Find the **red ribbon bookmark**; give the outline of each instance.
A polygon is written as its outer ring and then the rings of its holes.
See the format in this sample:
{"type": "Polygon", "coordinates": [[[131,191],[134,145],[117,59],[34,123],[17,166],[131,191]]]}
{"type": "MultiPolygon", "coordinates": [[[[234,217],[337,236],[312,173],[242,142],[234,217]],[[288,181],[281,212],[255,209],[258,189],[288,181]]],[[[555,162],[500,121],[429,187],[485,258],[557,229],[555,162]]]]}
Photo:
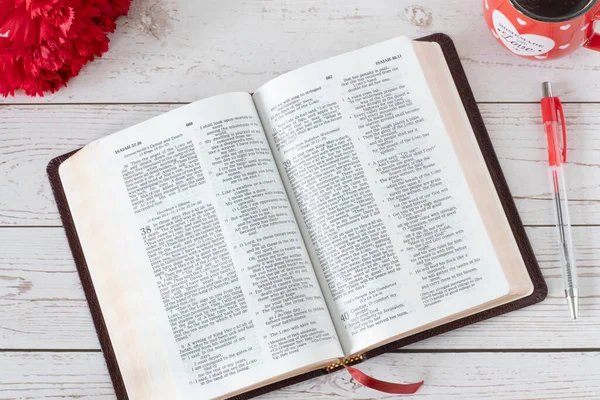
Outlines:
{"type": "Polygon", "coordinates": [[[349,366],[345,366],[346,370],[350,373],[353,378],[360,383],[365,386],[382,392],[394,394],[414,394],[423,385],[424,381],[410,384],[402,384],[383,381],[373,378],[354,368],[349,366]]]}

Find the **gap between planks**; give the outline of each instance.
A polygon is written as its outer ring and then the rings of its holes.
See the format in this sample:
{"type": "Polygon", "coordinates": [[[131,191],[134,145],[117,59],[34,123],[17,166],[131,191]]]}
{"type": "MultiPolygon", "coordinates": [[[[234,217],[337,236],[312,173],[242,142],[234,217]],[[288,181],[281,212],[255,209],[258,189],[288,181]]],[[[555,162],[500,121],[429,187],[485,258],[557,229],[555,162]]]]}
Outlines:
{"type": "MultiPolygon", "coordinates": [[[[505,349],[400,349],[388,351],[385,353],[398,354],[420,354],[441,353],[445,354],[462,353],[550,353],[593,353],[600,352],[600,348],[531,348],[515,349],[507,348],[505,349]]],[[[80,349],[76,348],[70,349],[30,349],[24,348],[8,349],[0,348],[0,353],[101,353],[102,349],[80,349]]]]}
{"type": "MultiPolygon", "coordinates": [[[[21,102],[9,103],[0,103],[0,107],[15,106],[108,106],[131,105],[137,105],[141,106],[146,105],[186,105],[192,102],[71,102],[62,102],[58,103],[46,102],[37,102],[25,103],[21,102]]],[[[539,101],[477,101],[476,104],[489,105],[498,104],[498,105],[533,104],[539,104],[539,101]]],[[[574,105],[583,104],[600,104],[600,101],[562,101],[562,105],[570,104],[574,105]]],[[[200,98],[195,101],[206,99],[213,96],[207,96],[207,97],[200,98]]]]}
{"type": "MultiPolygon", "coordinates": [[[[0,229],[10,228],[13,229],[37,229],[42,228],[46,229],[50,228],[54,229],[59,228],[63,228],[63,225],[0,225],[0,229]]],[[[523,227],[528,228],[553,228],[557,225],[543,224],[539,225],[527,224],[523,224],[523,227]]],[[[583,227],[581,228],[590,227],[600,227],[600,224],[571,224],[570,227],[583,227]]]]}
{"type": "Polygon", "coordinates": [[[76,348],[70,349],[26,349],[28,348],[20,349],[10,349],[0,348],[0,353],[99,353],[103,351],[100,349],[80,349],[76,348]]]}

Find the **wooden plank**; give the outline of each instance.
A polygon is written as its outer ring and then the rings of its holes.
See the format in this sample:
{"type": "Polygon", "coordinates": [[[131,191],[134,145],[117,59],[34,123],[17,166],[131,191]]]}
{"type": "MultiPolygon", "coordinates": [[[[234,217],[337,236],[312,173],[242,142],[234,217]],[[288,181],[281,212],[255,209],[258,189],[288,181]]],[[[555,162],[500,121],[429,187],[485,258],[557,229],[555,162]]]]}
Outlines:
{"type": "Polygon", "coordinates": [[[80,353],[55,353],[5,352],[0,354],[0,400],[27,399],[64,400],[68,399],[87,400],[104,400],[115,399],[114,390],[101,352],[80,353]]]}
{"type": "MultiPolygon", "coordinates": [[[[0,225],[61,225],[45,173],[45,167],[51,158],[78,148],[96,139],[170,110],[177,105],[60,105],[56,106],[0,106],[0,129],[3,133],[0,139],[0,225]]],[[[527,225],[548,225],[553,223],[553,213],[549,190],[545,135],[541,132],[539,106],[535,104],[481,104],[481,109],[503,169],[523,220],[527,225]]],[[[572,223],[577,224],[600,224],[600,163],[597,154],[600,149],[600,114],[596,104],[567,104],[565,109],[569,122],[569,163],[566,168],[571,203],[572,223]]]]}
{"type": "MultiPolygon", "coordinates": [[[[61,228],[0,228],[0,349],[99,349],[91,318],[65,238],[61,228]]],[[[484,349],[525,348],[600,348],[600,298],[597,293],[600,282],[600,227],[574,227],[574,238],[581,292],[581,319],[575,322],[570,321],[563,295],[562,279],[558,259],[558,247],[554,229],[547,227],[533,227],[527,231],[549,286],[549,297],[543,303],[446,334],[411,346],[416,349],[465,349],[480,348],[484,349]]]]}
{"type": "MultiPolygon", "coordinates": [[[[517,399],[521,400],[556,399],[596,399],[600,388],[597,371],[600,364],[600,353],[439,353],[437,354],[386,354],[365,362],[360,368],[367,373],[388,381],[405,382],[414,382],[423,379],[425,383],[416,395],[410,397],[415,399],[446,400],[517,399]]],[[[351,379],[344,370],[327,376],[308,381],[265,395],[262,399],[328,399],[397,399],[401,396],[381,393],[364,387],[351,379]]]]}
{"type": "MultiPolygon", "coordinates": [[[[600,68],[600,57],[583,49],[566,58],[547,62],[524,60],[511,54],[495,42],[484,21],[480,2],[466,6],[463,0],[437,0],[419,4],[412,0],[382,0],[375,2],[356,0],[331,0],[326,2],[311,0],[276,2],[249,1],[241,2],[232,1],[206,2],[175,0],[162,1],[136,0],[132,5],[130,16],[119,20],[117,32],[111,36],[110,52],[84,68],[80,76],[72,80],[67,88],[43,98],[43,102],[189,102],[211,95],[231,91],[252,91],[276,76],[306,64],[398,36],[418,37],[437,32],[445,32],[454,39],[478,101],[533,101],[539,98],[539,82],[553,79],[565,101],[600,101],[600,82],[597,78],[600,68]]],[[[40,101],[20,95],[15,98],[0,99],[4,103],[40,101]]]]}
{"type": "MultiPolygon", "coordinates": [[[[555,221],[553,203],[551,197],[547,157],[547,142],[541,126],[541,113],[539,104],[517,104],[511,105],[481,104],[480,109],[508,184],[524,224],[529,225],[553,225],[555,221]]],[[[569,104],[564,107],[567,123],[568,136],[567,163],[564,168],[567,184],[572,224],[600,224],[600,165],[597,154],[600,147],[600,104],[569,104]]]]}
{"type": "Polygon", "coordinates": [[[89,311],[66,239],[62,228],[2,228],[0,232],[0,348],[83,348],[100,349],[89,311]]]}
{"type": "MultiPolygon", "coordinates": [[[[402,382],[424,380],[426,384],[411,398],[428,400],[473,400],[488,399],[519,400],[596,399],[600,388],[598,373],[600,369],[600,352],[570,352],[566,353],[465,353],[385,354],[361,364],[360,369],[382,379],[402,382]]],[[[116,399],[101,353],[33,353],[9,352],[0,354],[0,400],[10,400],[20,398],[54,400],[76,399],[103,400],[116,399]]],[[[345,370],[304,382],[258,397],[263,400],[338,399],[397,399],[398,396],[374,391],[356,383],[345,370]]]]}

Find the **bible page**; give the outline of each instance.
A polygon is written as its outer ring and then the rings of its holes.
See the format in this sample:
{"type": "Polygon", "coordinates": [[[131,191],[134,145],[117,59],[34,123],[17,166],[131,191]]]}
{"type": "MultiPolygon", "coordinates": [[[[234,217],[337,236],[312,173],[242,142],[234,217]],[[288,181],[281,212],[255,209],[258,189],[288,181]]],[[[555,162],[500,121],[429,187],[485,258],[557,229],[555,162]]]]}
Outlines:
{"type": "Polygon", "coordinates": [[[250,95],[246,93],[231,93],[197,102],[92,143],[60,166],[60,174],[119,365],[130,398],[159,399],[219,398],[276,380],[293,371],[310,369],[343,355],[333,324],[250,95]]]}
{"type": "Polygon", "coordinates": [[[354,354],[394,336],[505,295],[509,288],[426,82],[410,40],[397,38],[307,66],[274,79],[255,92],[253,97],[293,206],[346,355],[354,354]]]}

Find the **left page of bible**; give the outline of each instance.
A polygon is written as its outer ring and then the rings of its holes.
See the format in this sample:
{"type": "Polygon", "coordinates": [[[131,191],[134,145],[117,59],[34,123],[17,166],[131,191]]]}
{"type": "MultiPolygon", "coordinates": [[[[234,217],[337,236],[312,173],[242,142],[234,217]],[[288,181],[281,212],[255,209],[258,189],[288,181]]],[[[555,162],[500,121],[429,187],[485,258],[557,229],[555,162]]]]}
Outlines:
{"type": "Polygon", "coordinates": [[[321,366],[344,355],[250,94],[230,93],[193,103],[90,144],[61,165],[60,176],[124,381],[130,398],[161,399],[221,398],[321,366]]]}

